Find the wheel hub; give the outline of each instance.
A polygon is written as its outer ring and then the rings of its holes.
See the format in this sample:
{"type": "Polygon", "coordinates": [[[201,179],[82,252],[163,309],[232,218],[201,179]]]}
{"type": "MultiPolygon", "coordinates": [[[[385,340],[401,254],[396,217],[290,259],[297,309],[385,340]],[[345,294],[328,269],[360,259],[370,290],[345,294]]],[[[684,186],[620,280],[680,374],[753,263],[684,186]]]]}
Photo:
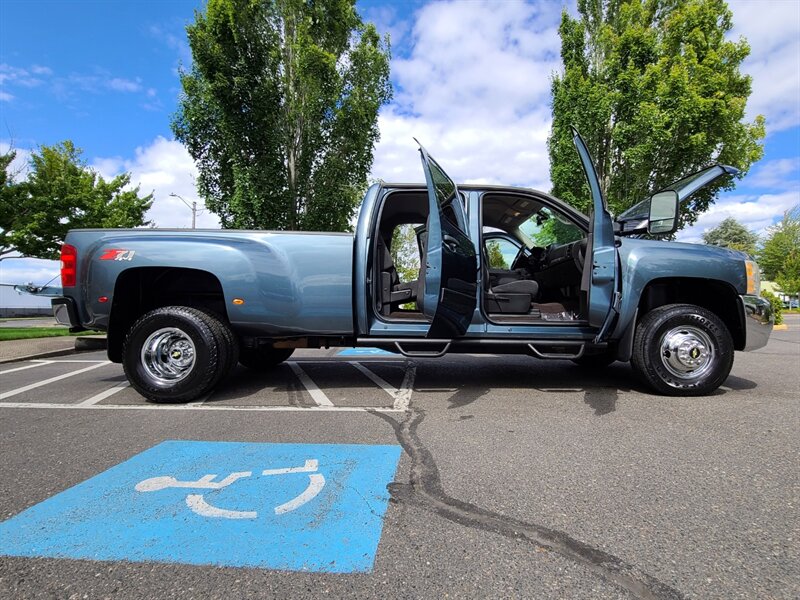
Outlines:
{"type": "Polygon", "coordinates": [[[161,385],[173,384],[187,377],[194,367],[195,361],[195,347],[193,342],[187,334],[178,328],[162,328],[150,334],[143,345],[141,353],[141,363],[151,378],[161,385]]]}
{"type": "Polygon", "coordinates": [[[672,329],[666,333],[662,339],[661,348],[661,355],[662,363],[671,374],[682,379],[693,379],[701,377],[711,366],[714,356],[712,340],[705,332],[698,328],[690,326],[685,326],[672,329]]]}

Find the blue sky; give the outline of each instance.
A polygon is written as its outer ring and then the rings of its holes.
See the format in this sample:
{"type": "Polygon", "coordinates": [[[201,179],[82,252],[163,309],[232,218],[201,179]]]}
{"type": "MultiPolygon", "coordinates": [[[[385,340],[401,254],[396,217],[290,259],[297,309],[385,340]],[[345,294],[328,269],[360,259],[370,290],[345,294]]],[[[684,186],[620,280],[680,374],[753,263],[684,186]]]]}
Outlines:
{"type": "MultiPolygon", "coordinates": [[[[171,192],[199,202],[193,186],[194,166],[183,148],[173,140],[169,125],[179,92],[178,67],[192,61],[183,29],[203,3],[199,0],[64,1],[0,0],[0,148],[13,143],[23,162],[29,149],[70,139],[83,149],[86,161],[106,177],[128,170],[144,192],[154,191],[156,200],[150,216],[160,226],[188,227],[192,213],[171,192]]],[[[527,3],[520,1],[380,2],[359,2],[361,15],[392,36],[395,100],[381,111],[380,124],[382,138],[376,150],[373,176],[389,180],[422,180],[412,135],[419,138],[454,177],[462,181],[503,183],[549,189],[548,162],[545,144],[550,122],[549,96],[550,74],[560,68],[557,23],[564,2],[527,3]]],[[[743,70],[753,76],[753,92],[748,107],[748,115],[765,114],[768,128],[764,158],[734,191],[726,195],[681,238],[692,242],[727,216],[734,216],[759,233],[800,199],[800,2],[794,0],[729,2],[734,14],[734,38],[744,34],[753,48],[743,70]]],[[[0,263],[0,282],[45,281],[58,269],[46,261],[14,260],[0,263]]],[[[198,218],[198,226],[216,226],[215,215],[205,212],[198,218]]]]}

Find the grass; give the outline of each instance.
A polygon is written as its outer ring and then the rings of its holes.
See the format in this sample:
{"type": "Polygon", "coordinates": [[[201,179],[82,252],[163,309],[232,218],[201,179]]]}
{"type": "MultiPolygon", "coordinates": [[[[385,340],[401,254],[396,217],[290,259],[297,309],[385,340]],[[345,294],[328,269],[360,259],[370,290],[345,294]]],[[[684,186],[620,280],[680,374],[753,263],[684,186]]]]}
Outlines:
{"type": "Polygon", "coordinates": [[[70,334],[68,327],[22,327],[18,328],[10,327],[2,327],[0,330],[0,341],[4,341],[37,338],[82,335],[90,335],[98,333],[94,331],[87,331],[74,334],[70,334]]]}

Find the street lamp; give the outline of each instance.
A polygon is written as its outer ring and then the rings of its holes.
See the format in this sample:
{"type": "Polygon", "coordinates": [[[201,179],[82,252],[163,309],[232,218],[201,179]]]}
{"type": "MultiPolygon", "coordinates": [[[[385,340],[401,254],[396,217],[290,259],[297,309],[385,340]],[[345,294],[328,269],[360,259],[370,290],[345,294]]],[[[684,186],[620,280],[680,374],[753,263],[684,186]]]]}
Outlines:
{"type": "Polygon", "coordinates": [[[191,228],[194,229],[196,228],[196,222],[197,204],[194,200],[190,205],[183,197],[179,195],[174,193],[170,193],[169,196],[178,198],[192,210],[192,224],[191,228]]]}

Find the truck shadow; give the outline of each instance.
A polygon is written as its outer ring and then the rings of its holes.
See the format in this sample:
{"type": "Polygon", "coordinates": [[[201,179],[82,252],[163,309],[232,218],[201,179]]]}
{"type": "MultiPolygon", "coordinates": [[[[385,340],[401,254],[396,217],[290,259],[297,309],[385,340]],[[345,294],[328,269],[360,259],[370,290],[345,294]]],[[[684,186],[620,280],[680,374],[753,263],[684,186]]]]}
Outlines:
{"type": "MultiPolygon", "coordinates": [[[[438,368],[433,361],[418,361],[417,380],[414,392],[445,394],[449,409],[459,409],[490,395],[501,395],[506,390],[530,390],[530,394],[571,394],[580,395],[584,404],[592,410],[595,416],[601,417],[614,412],[621,393],[633,393],[649,396],[655,401],[663,402],[674,400],[669,397],[655,395],[639,381],[628,364],[619,363],[600,369],[589,369],[578,366],[568,361],[543,361],[514,356],[505,363],[498,362],[497,358],[491,359],[482,364],[476,359],[467,364],[456,364],[450,359],[447,369],[438,368]]],[[[713,395],[718,396],[734,391],[754,389],[758,385],[750,380],[731,375],[713,395]]]]}
{"type": "MultiPolygon", "coordinates": [[[[579,398],[598,418],[615,412],[621,394],[645,395],[659,402],[672,401],[669,397],[655,395],[639,381],[628,364],[618,363],[599,369],[588,369],[563,360],[543,361],[520,355],[482,357],[453,355],[441,359],[415,359],[416,377],[412,395],[432,395],[445,401],[448,410],[464,408],[480,400],[501,397],[512,393],[556,395],[579,398]]],[[[238,367],[207,400],[208,404],[225,403],[240,405],[289,405],[300,407],[314,407],[314,402],[289,364],[283,364],[262,373],[238,367]]],[[[343,361],[302,362],[305,376],[336,405],[356,406],[362,404],[368,407],[392,406],[391,398],[372,381],[343,361]]],[[[399,388],[409,363],[404,366],[398,361],[384,362],[365,360],[361,363],[391,387],[399,388]]],[[[755,389],[758,384],[732,374],[713,395],[720,396],[730,392],[755,389]]]]}

